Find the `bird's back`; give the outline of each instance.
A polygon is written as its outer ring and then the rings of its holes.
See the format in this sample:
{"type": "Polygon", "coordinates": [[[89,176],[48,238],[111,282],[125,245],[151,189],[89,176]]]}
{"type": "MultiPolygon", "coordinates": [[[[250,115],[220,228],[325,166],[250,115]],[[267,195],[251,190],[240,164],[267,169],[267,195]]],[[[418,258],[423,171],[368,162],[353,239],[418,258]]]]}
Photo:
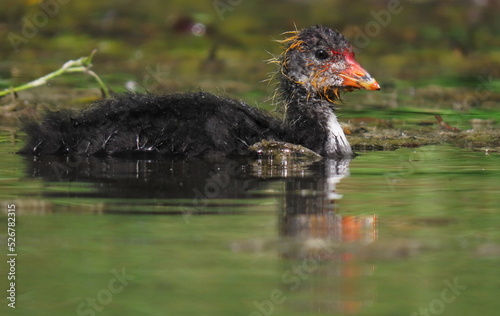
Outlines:
{"type": "Polygon", "coordinates": [[[32,118],[24,118],[23,129],[28,136],[26,144],[20,153],[29,154],[67,154],[90,155],[129,155],[147,153],[155,153],[165,155],[199,156],[220,153],[225,155],[236,154],[240,155],[248,153],[248,146],[263,139],[279,139],[283,136],[281,121],[271,117],[255,108],[237,100],[223,98],[209,93],[200,92],[166,95],[138,94],[127,93],[97,102],[88,109],[78,114],[66,110],[46,113],[41,123],[32,118]]]}

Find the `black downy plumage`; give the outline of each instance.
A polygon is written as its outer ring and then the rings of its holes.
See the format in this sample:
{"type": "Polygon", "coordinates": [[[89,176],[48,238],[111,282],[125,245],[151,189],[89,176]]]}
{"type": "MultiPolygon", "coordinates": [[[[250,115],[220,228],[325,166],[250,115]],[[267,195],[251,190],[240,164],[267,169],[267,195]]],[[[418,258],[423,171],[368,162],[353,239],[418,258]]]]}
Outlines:
{"type": "Polygon", "coordinates": [[[263,140],[282,141],[304,146],[321,155],[340,158],[353,156],[353,152],[335,115],[335,102],[339,97],[339,92],[357,89],[380,90],[379,84],[355,61],[351,47],[344,36],[337,31],[321,26],[313,26],[300,31],[290,32],[291,36],[283,41],[285,48],[283,54],[275,61],[280,64],[278,94],[285,109],[285,121],[280,120],[240,101],[221,97],[206,92],[161,95],[128,93],[114,96],[108,99],[95,102],[91,107],[79,113],[67,110],[47,112],[40,121],[28,117],[22,118],[22,129],[27,134],[26,145],[19,153],[37,155],[62,154],[117,156],[147,153],[154,153],[166,155],[201,156],[214,154],[233,155],[244,155],[249,153],[248,146],[263,140]]]}

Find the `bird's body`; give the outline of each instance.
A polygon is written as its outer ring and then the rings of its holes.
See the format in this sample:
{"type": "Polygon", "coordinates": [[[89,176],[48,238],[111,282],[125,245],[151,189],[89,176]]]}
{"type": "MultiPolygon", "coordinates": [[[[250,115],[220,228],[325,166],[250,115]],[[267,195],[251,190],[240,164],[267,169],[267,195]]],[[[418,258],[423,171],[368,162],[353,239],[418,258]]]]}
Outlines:
{"type": "Polygon", "coordinates": [[[355,60],[350,46],[342,34],[322,26],[315,26],[296,32],[284,41],[285,51],[278,60],[280,67],[279,95],[285,106],[285,121],[278,119],[240,101],[224,98],[206,92],[162,95],[142,94],[122,94],[98,102],[80,113],[68,111],[47,112],[40,122],[32,118],[24,118],[23,129],[27,135],[27,143],[20,153],[37,155],[56,154],[99,155],[125,155],[141,153],[155,153],[163,155],[202,156],[213,154],[232,155],[244,155],[249,152],[248,147],[262,140],[271,140],[288,142],[306,147],[321,155],[335,157],[351,157],[353,152],[335,115],[333,102],[338,99],[339,91],[358,89],[379,90],[378,84],[355,60]]]}
{"type": "Polygon", "coordinates": [[[169,155],[201,156],[217,153],[244,155],[248,153],[248,146],[263,139],[280,139],[283,134],[280,121],[240,101],[224,98],[208,93],[207,92],[160,95],[126,93],[98,102],[91,107],[76,115],[71,111],[48,112],[41,124],[31,119],[24,124],[24,129],[30,137],[24,151],[40,154],[110,155],[115,156],[144,153],[155,153],[169,155]]]}

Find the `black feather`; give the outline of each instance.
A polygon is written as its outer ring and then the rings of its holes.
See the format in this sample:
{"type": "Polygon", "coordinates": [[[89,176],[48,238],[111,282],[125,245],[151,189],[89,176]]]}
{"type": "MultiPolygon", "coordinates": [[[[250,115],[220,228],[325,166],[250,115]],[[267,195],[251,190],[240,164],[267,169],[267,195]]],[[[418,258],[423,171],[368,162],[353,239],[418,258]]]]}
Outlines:
{"type": "Polygon", "coordinates": [[[99,101],[79,114],[66,110],[46,113],[40,123],[31,118],[24,118],[22,122],[22,130],[28,135],[25,147],[19,153],[40,155],[73,153],[80,155],[121,155],[145,152],[173,155],[198,156],[219,152],[229,155],[234,154],[243,155],[248,154],[248,146],[263,139],[281,139],[283,135],[282,122],[238,100],[222,98],[209,93],[200,92],[196,93],[172,94],[168,95],[134,94],[129,93],[115,96],[107,100],[99,101]]]}

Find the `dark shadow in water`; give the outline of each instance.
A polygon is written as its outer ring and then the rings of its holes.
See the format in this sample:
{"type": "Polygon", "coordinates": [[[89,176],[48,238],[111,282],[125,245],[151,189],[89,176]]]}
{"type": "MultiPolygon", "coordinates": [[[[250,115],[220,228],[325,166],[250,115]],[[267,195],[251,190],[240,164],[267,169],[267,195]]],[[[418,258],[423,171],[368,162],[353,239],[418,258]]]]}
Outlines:
{"type": "Polygon", "coordinates": [[[75,197],[111,198],[128,199],[185,199],[189,200],[204,199],[237,199],[247,197],[246,191],[259,179],[245,177],[246,171],[246,161],[224,159],[217,162],[211,162],[195,159],[159,159],[155,160],[104,158],[88,157],[75,159],[64,157],[46,157],[27,158],[27,175],[33,177],[40,177],[47,182],[60,182],[91,183],[96,190],[91,192],[70,192],[75,197]]]}
{"type": "MultiPolygon", "coordinates": [[[[374,302],[375,291],[369,277],[375,267],[359,261],[352,246],[370,244],[377,239],[376,215],[362,216],[342,215],[336,207],[343,196],[337,192],[337,184],[349,175],[349,160],[325,159],[313,162],[282,160],[269,160],[225,159],[214,162],[192,159],[170,159],[148,160],[141,159],[87,158],[73,159],[61,157],[38,157],[33,159],[27,158],[28,174],[34,177],[40,177],[48,183],[61,182],[90,183],[96,190],[89,192],[75,190],[65,193],[43,193],[50,196],[63,194],[67,197],[115,198],[120,199],[142,199],[141,205],[147,207],[150,199],[172,205],[181,204],[192,214],[219,214],[216,207],[220,200],[257,199],[271,186],[284,188],[282,192],[272,192],[283,200],[278,211],[280,243],[279,252],[283,263],[280,288],[284,296],[292,298],[286,303],[286,307],[305,311],[320,310],[324,313],[339,313],[356,314],[374,302]]],[[[253,303],[257,311],[264,313],[279,302],[265,300],[253,303]]],[[[142,211],[138,214],[175,215],[184,212],[142,211]]],[[[121,211],[104,211],[104,213],[135,214],[125,209],[121,211]]]]}

